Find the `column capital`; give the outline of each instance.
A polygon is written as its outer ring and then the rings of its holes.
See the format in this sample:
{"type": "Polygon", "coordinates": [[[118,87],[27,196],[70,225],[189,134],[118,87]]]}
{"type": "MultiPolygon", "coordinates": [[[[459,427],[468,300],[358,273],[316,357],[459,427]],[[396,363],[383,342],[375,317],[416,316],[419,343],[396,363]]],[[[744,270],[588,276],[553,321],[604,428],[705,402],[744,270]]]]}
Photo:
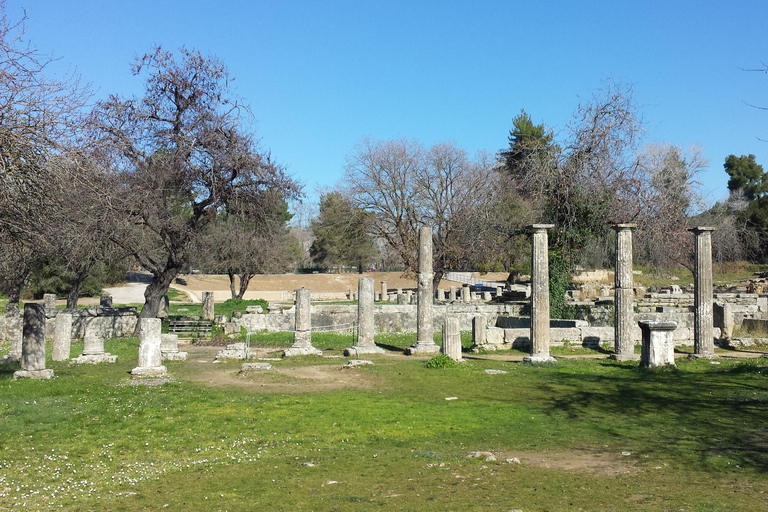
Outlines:
{"type": "Polygon", "coordinates": [[[535,232],[540,232],[548,230],[554,228],[554,224],[532,224],[527,226],[527,228],[535,232]]]}
{"type": "Polygon", "coordinates": [[[629,230],[637,228],[637,224],[635,223],[617,223],[612,225],[612,229],[617,230],[615,231],[629,230]]]}
{"type": "Polygon", "coordinates": [[[698,235],[702,233],[711,232],[717,229],[716,227],[697,226],[699,227],[696,227],[690,228],[687,230],[693,233],[693,234],[698,235]]]}

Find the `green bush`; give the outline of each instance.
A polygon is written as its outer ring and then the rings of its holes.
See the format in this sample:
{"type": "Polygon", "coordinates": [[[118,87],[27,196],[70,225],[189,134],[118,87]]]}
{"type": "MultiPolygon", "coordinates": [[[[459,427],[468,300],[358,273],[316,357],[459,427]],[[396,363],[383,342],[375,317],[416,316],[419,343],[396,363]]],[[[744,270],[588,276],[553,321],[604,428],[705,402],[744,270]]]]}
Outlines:
{"type": "Polygon", "coordinates": [[[449,368],[454,367],[458,365],[458,363],[445,354],[441,354],[433,357],[424,363],[424,367],[432,369],[445,368],[449,368]]]}

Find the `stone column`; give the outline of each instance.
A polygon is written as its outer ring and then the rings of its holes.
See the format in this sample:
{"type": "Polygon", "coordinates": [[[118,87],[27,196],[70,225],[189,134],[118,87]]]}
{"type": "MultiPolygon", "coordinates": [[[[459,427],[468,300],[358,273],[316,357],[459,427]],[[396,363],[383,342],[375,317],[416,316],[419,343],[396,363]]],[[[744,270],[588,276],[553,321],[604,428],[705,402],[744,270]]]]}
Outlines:
{"type": "Polygon", "coordinates": [[[140,343],[138,359],[138,366],[131,371],[132,378],[145,378],[149,377],[153,378],[164,377],[167,373],[167,368],[162,364],[161,341],[162,343],[161,332],[162,319],[156,318],[140,318],[140,343]]]}
{"type": "Polygon", "coordinates": [[[55,316],[56,308],[56,294],[44,294],[43,297],[44,304],[46,317],[51,318],[55,316]]]}
{"type": "Polygon", "coordinates": [[[673,333],[677,326],[677,323],[672,321],[639,321],[639,325],[642,331],[642,345],[640,363],[643,366],[655,367],[669,364],[674,365],[674,344],[673,333]]]}
{"type": "Polygon", "coordinates": [[[456,288],[455,286],[451,286],[449,290],[449,300],[450,302],[454,302],[455,301],[457,297],[456,288]]]}
{"type": "Polygon", "coordinates": [[[713,287],[711,241],[711,232],[716,228],[710,227],[696,227],[689,230],[695,235],[694,303],[695,322],[694,327],[694,352],[692,357],[709,358],[715,357],[714,350],[713,309],[713,287]]]}
{"type": "Polygon", "coordinates": [[[204,320],[208,320],[212,321],[214,318],[214,296],[213,292],[202,292],[202,317],[204,320]]]}
{"type": "Polygon", "coordinates": [[[442,302],[446,301],[445,300],[445,290],[443,289],[438,288],[437,293],[436,291],[437,297],[437,301],[442,302]]]}
{"type": "Polygon", "coordinates": [[[548,230],[555,226],[551,224],[535,224],[528,227],[533,232],[532,251],[532,275],[531,298],[531,355],[524,358],[525,362],[537,363],[544,362],[556,362],[549,352],[550,332],[549,273],[548,268],[548,230]]]}
{"type": "Polygon", "coordinates": [[[407,305],[407,296],[405,293],[399,292],[401,293],[397,293],[397,304],[400,305],[407,305]]]}
{"type": "Polygon", "coordinates": [[[354,299],[354,292],[352,288],[351,287],[348,291],[348,299],[349,301],[353,301],[354,299]]]}
{"type": "Polygon", "coordinates": [[[345,349],[344,355],[354,357],[362,354],[381,353],[385,351],[375,345],[374,336],[375,331],[374,312],[374,282],[372,278],[361,278],[358,282],[358,338],[355,346],[345,349]]]}
{"type": "Polygon", "coordinates": [[[13,379],[24,378],[49,379],[53,377],[53,369],[45,369],[45,361],[46,351],[45,342],[46,320],[46,305],[38,303],[29,303],[24,305],[23,322],[23,335],[21,361],[21,370],[14,372],[13,379]]]}
{"type": "Polygon", "coordinates": [[[471,293],[469,286],[463,286],[461,289],[461,302],[465,303],[469,303],[471,301],[471,297],[470,293],[471,293]]]}
{"type": "Polygon", "coordinates": [[[482,315],[477,315],[472,318],[472,339],[473,341],[472,350],[476,351],[486,344],[486,318],[482,315]]]}
{"type": "Polygon", "coordinates": [[[381,300],[385,302],[388,301],[389,291],[388,293],[387,285],[387,281],[381,281],[380,290],[381,296],[381,300]]]}
{"type": "Polygon", "coordinates": [[[322,355],[321,351],[312,346],[311,341],[311,318],[310,289],[302,287],[296,290],[295,311],[295,319],[294,342],[291,348],[287,349],[284,353],[284,357],[289,357],[299,355],[322,355]]]}
{"type": "Polygon", "coordinates": [[[500,297],[503,295],[503,291],[502,287],[498,287],[497,285],[496,290],[496,297],[500,297]]]}
{"type": "Polygon", "coordinates": [[[463,361],[461,350],[461,342],[458,317],[450,316],[446,316],[443,324],[442,333],[442,346],[440,349],[440,353],[449,356],[452,360],[460,362],[463,361]]]}
{"type": "Polygon", "coordinates": [[[23,319],[22,315],[17,308],[6,308],[6,337],[10,343],[10,349],[8,354],[0,360],[0,361],[7,363],[17,362],[21,361],[23,340],[23,319]]]}
{"type": "Polygon", "coordinates": [[[611,357],[619,361],[634,360],[639,358],[634,352],[634,343],[632,339],[632,330],[634,326],[634,300],[632,267],[633,263],[633,247],[632,243],[633,231],[637,224],[614,224],[613,228],[616,232],[615,287],[614,291],[615,297],[615,350],[611,357]]]}
{"type": "Polygon", "coordinates": [[[70,359],[71,339],[71,333],[73,325],[73,317],[72,313],[66,311],[62,311],[56,316],[55,323],[54,336],[52,352],[52,360],[57,361],[62,361],[70,359]]]}
{"type": "Polygon", "coordinates": [[[483,291],[485,292],[482,292],[482,300],[487,302],[492,300],[491,292],[487,291],[483,291]]]}
{"type": "Polygon", "coordinates": [[[419,233],[418,276],[417,330],[417,340],[415,344],[405,350],[406,354],[426,353],[427,354],[439,352],[440,348],[434,341],[433,336],[434,332],[433,317],[433,266],[432,229],[428,226],[421,226],[419,233]]]}

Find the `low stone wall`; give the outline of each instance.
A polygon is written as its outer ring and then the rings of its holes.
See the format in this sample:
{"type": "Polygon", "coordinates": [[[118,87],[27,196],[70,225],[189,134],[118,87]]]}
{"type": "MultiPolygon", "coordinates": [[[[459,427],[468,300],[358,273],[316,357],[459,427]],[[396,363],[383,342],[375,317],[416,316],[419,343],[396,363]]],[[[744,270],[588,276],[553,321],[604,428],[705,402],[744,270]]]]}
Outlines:
{"type": "MultiPolygon", "coordinates": [[[[434,330],[442,330],[443,320],[447,314],[458,319],[461,330],[471,330],[472,318],[478,315],[486,316],[488,322],[495,323],[498,316],[511,316],[519,314],[521,306],[517,304],[489,305],[482,304],[450,304],[448,305],[434,305],[434,330]]],[[[416,305],[374,305],[374,321],[376,332],[416,332],[416,305]]],[[[357,320],[357,305],[326,305],[316,304],[311,306],[312,330],[330,330],[351,327],[357,320]]],[[[293,330],[295,312],[293,308],[267,314],[244,314],[237,322],[251,331],[267,330],[272,331],[287,330],[293,330]]]]}

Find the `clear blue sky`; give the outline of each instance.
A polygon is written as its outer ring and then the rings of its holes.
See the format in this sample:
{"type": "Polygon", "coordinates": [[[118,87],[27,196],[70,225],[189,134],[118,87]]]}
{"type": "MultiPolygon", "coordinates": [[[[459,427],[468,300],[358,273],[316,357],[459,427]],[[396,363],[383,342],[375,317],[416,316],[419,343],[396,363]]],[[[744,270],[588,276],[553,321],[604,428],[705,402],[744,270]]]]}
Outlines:
{"type": "Polygon", "coordinates": [[[215,1],[7,0],[8,15],[16,20],[26,8],[28,39],[41,51],[72,64],[101,97],[111,93],[127,95],[141,93],[141,81],[131,75],[128,64],[157,44],[171,50],[183,45],[222,58],[236,80],[237,94],[250,101],[263,145],[304,185],[313,199],[317,187],[330,187],[339,180],[347,156],[362,137],[418,139],[427,144],[450,139],[472,154],[481,149],[495,151],[506,146],[512,118],[522,109],[562,135],[580,99],[589,98],[606,78],[632,84],[647,123],[647,142],[662,141],[686,147],[694,142],[703,146],[711,165],[700,178],[709,201],[725,198],[727,177],[721,166],[727,154],[752,154],[768,170],[768,136],[768,111],[753,109],[745,103],[768,106],[768,74],[743,71],[768,64],[768,4],[765,0],[561,1],[333,1],[215,1]]]}

